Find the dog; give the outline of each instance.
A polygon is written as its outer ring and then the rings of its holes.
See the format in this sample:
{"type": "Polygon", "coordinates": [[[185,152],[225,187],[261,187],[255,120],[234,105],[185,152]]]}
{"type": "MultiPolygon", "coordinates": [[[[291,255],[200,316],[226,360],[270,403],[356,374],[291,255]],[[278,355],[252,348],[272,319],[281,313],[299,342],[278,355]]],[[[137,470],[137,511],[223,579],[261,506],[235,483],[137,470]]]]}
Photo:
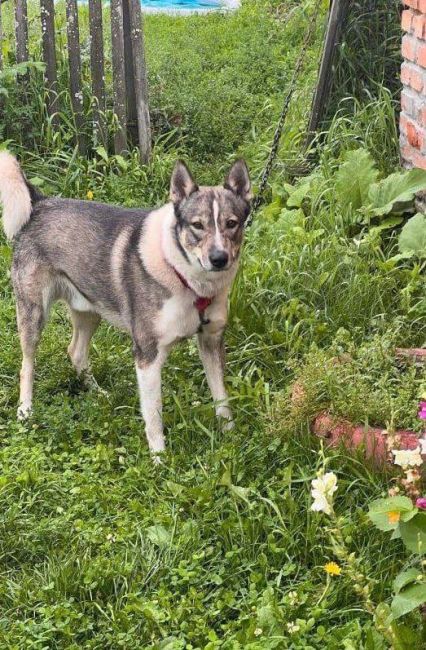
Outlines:
{"type": "Polygon", "coordinates": [[[244,160],[237,160],[232,166],[222,186],[198,186],[185,163],[177,161],[171,177],[169,203],[154,209],[123,208],[91,201],[46,197],[27,181],[16,159],[9,152],[0,152],[0,198],[3,205],[3,228],[14,249],[11,275],[16,300],[18,329],[22,351],[18,416],[22,420],[31,414],[36,349],[52,303],[58,300],[64,301],[69,309],[74,332],[67,352],[78,374],[90,373],[89,348],[91,339],[102,318],[131,335],[141,407],[149,448],[156,460],[165,449],[162,419],[161,370],[171,348],[179,341],[197,335],[199,351],[217,414],[226,430],[234,425],[224,382],[224,332],[227,322],[229,292],[236,274],[252,195],[248,169],[244,160]]]}

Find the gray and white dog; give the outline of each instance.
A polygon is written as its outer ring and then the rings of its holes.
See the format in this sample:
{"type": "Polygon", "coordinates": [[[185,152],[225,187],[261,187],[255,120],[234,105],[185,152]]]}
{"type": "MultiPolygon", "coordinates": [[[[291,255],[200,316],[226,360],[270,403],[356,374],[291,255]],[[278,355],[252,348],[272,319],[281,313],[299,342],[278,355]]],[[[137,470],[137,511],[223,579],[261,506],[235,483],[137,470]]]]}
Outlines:
{"type": "Polygon", "coordinates": [[[237,270],[245,223],[250,208],[251,186],[246,164],[241,160],[234,163],[222,187],[199,187],[184,163],[177,161],[171,180],[170,202],[157,209],[129,209],[88,201],[45,197],[27,182],[15,158],[7,152],[0,152],[0,197],[3,204],[3,224],[6,235],[14,244],[12,279],[17,305],[17,321],[23,356],[20,378],[20,396],[18,417],[25,418],[31,413],[36,348],[51,305],[56,300],[64,300],[69,307],[74,332],[67,352],[78,373],[89,370],[88,356],[90,341],[102,317],[130,334],[132,338],[141,405],[150,450],[155,457],[165,449],[162,420],[161,369],[172,346],[180,340],[197,334],[199,350],[218,415],[226,427],[232,427],[232,417],[224,384],[224,348],[223,335],[227,320],[228,295],[237,270]]]}

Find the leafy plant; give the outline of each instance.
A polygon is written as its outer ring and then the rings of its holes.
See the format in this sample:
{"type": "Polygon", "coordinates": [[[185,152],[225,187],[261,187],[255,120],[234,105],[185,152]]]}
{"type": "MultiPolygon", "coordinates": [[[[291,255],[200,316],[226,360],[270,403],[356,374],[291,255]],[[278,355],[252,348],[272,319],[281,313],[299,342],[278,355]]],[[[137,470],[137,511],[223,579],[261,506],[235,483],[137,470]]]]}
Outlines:
{"type": "MultiPolygon", "coordinates": [[[[393,531],[392,539],[402,539],[406,549],[415,555],[410,563],[417,562],[418,556],[426,555],[426,512],[418,509],[409,498],[402,496],[397,496],[373,501],[370,505],[368,515],[375,526],[382,531],[393,531]]],[[[426,602],[426,576],[420,564],[419,568],[412,568],[402,571],[395,579],[393,585],[395,595],[392,601],[391,608],[392,614],[395,620],[409,613],[426,602]]]]}
{"type": "Polygon", "coordinates": [[[426,216],[423,214],[417,214],[404,225],[399,236],[398,244],[401,253],[410,256],[415,256],[421,258],[426,258],[426,216]]]}

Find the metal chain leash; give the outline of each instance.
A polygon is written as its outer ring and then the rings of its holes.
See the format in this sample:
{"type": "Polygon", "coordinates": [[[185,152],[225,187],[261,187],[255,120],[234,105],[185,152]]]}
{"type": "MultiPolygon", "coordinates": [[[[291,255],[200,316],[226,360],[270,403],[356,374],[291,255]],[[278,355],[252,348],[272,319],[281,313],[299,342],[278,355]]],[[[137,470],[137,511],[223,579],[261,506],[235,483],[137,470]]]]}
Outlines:
{"type": "Polygon", "coordinates": [[[308,47],[315,31],[320,7],[323,0],[318,0],[314,7],[313,11],[301,48],[292,76],[287,94],[286,94],[280,116],[275,131],[269,155],[260,179],[259,188],[257,193],[252,203],[251,212],[246,223],[246,227],[250,226],[253,220],[254,214],[259,207],[263,200],[263,195],[277,155],[283,129],[287,116],[291,100],[297,87],[299,76],[305,61],[308,47]]]}

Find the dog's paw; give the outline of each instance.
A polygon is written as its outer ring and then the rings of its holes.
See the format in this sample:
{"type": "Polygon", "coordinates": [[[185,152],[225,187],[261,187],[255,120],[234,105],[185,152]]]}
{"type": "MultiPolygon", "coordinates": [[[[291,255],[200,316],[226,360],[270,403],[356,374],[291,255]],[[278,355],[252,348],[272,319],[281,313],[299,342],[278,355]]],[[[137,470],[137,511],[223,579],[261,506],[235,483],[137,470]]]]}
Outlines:
{"type": "Polygon", "coordinates": [[[232,418],[230,419],[222,419],[221,424],[221,428],[223,432],[225,432],[233,430],[235,426],[235,423],[233,419],[232,418]]]}
{"type": "Polygon", "coordinates": [[[163,461],[164,451],[160,452],[151,452],[151,456],[154,466],[159,466],[163,465],[164,461],[164,459],[163,461]]]}
{"type": "Polygon", "coordinates": [[[23,403],[21,404],[20,404],[17,410],[17,417],[18,421],[25,421],[31,416],[32,412],[32,405],[23,403]]]}
{"type": "Polygon", "coordinates": [[[232,415],[232,413],[229,407],[225,405],[222,405],[217,408],[216,413],[218,419],[220,423],[221,428],[223,432],[229,431],[233,429],[235,425],[232,415]]]}

